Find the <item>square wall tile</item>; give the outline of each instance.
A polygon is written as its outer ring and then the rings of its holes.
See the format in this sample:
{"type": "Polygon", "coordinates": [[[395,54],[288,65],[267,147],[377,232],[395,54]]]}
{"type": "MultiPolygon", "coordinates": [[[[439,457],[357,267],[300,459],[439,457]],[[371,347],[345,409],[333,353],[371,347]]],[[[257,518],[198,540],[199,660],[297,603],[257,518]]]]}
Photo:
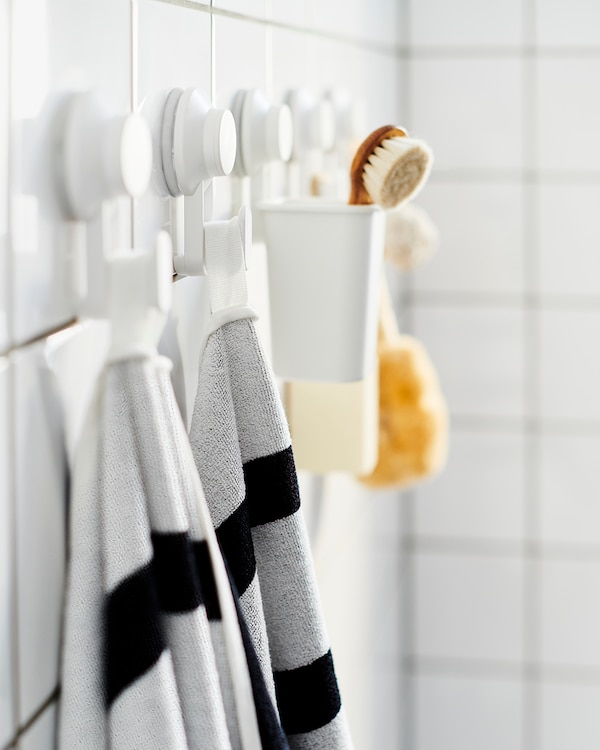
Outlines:
{"type": "Polygon", "coordinates": [[[431,262],[419,269],[415,276],[416,289],[432,291],[462,291],[479,293],[496,292],[520,292],[523,286],[523,191],[520,186],[473,183],[447,183],[441,184],[430,183],[417,199],[418,204],[428,212],[440,232],[440,249],[431,262]]]}
{"type": "Polygon", "coordinates": [[[536,34],[538,45],[600,45],[600,6],[593,0],[577,0],[567,3],[562,0],[535,0],[536,34]]]}
{"type": "Polygon", "coordinates": [[[44,362],[44,344],[40,343],[20,350],[12,356],[15,421],[15,493],[17,512],[17,612],[19,637],[18,652],[20,699],[20,723],[26,722],[47,699],[57,685],[65,564],[65,539],[67,479],[63,442],[61,409],[51,375],[44,362]]]}
{"type": "Polygon", "coordinates": [[[523,411],[523,317],[521,312],[486,308],[453,308],[440,306],[433,308],[417,307],[414,312],[414,333],[426,346],[433,363],[438,372],[442,390],[447,400],[451,413],[482,416],[521,416],[523,411]]]}
{"type": "Polygon", "coordinates": [[[404,717],[405,710],[403,692],[403,676],[399,665],[390,660],[378,664],[373,677],[372,695],[370,707],[371,725],[370,738],[361,746],[367,748],[391,748],[398,749],[402,747],[402,729],[406,721],[404,717]]]}
{"type": "Polygon", "coordinates": [[[55,703],[43,713],[20,739],[18,746],[18,750],[55,750],[56,746],[55,741],[55,733],[57,712],[55,703]]]}
{"type": "MultiPolygon", "coordinates": [[[[130,105],[130,3],[119,0],[104,0],[101,4],[90,0],[23,0],[12,4],[11,114],[12,118],[10,209],[12,225],[12,285],[14,338],[19,343],[30,340],[65,323],[74,316],[75,300],[72,280],[74,259],[69,242],[69,226],[58,203],[55,182],[56,135],[53,131],[55,120],[67,93],[88,88],[96,88],[115,112],[128,112],[130,105]]],[[[90,224],[88,236],[90,246],[99,244],[100,222],[90,224]]]]}
{"type": "Polygon", "coordinates": [[[600,545],[600,477],[597,470],[597,460],[600,453],[600,438],[582,437],[543,436],[541,440],[540,486],[541,498],[540,516],[541,528],[541,539],[545,542],[556,542],[600,545]]]}
{"type": "Polygon", "coordinates": [[[541,657],[544,663],[586,667],[600,667],[600,641],[597,636],[600,629],[600,565],[592,562],[579,563],[575,562],[555,562],[546,560],[540,567],[542,585],[541,590],[541,657]]]}
{"type": "Polygon", "coordinates": [[[540,313],[541,397],[541,408],[542,416],[552,418],[591,420],[600,420],[600,399],[598,399],[598,384],[600,380],[600,352],[594,344],[600,338],[600,312],[564,311],[545,311],[540,313]]]}
{"type": "Polygon", "coordinates": [[[312,17],[312,26],[318,31],[354,38],[360,38],[366,36],[360,26],[361,16],[361,0],[328,0],[328,2],[320,2],[313,0],[312,17]]]}
{"type": "Polygon", "coordinates": [[[600,170],[600,151],[597,147],[597,135],[600,129],[600,99],[589,95],[594,90],[600,77],[600,60],[595,57],[573,59],[563,58],[537,60],[537,118],[538,128],[536,141],[538,166],[543,169],[559,169],[600,170]],[[563,122],[567,125],[566,137],[557,138],[557,131],[563,122]]]}
{"type": "Polygon", "coordinates": [[[522,566],[519,560],[496,559],[462,556],[425,555],[421,553],[416,556],[416,607],[415,611],[416,655],[423,656],[487,660],[520,661],[522,654],[522,566]]]}
{"type": "MultiPolygon", "coordinates": [[[[267,30],[263,24],[227,17],[217,16],[213,18],[215,51],[214,73],[215,87],[214,97],[216,106],[223,108],[230,108],[237,91],[255,88],[265,91],[267,84],[267,30]],[[243,59],[243,63],[237,64],[235,62],[243,59]],[[243,58],[239,57],[243,49],[243,58]]],[[[214,190],[214,218],[230,218],[234,205],[235,188],[239,186],[239,180],[232,177],[220,177],[213,180],[214,190]],[[234,179],[238,184],[234,186],[234,179]]]]}
{"type": "Polygon", "coordinates": [[[416,693],[416,739],[415,750],[439,750],[444,747],[455,750],[521,750],[522,722],[522,688],[517,682],[472,679],[457,677],[418,676],[414,678],[416,693]]]}
{"type": "Polygon", "coordinates": [[[440,476],[418,488],[415,504],[416,526],[419,534],[447,538],[500,541],[505,540],[517,541],[522,539],[524,512],[524,441],[522,437],[510,435],[466,434],[454,431],[450,438],[450,453],[447,466],[440,476]]]}
{"type": "Polygon", "coordinates": [[[15,733],[13,695],[13,656],[14,652],[12,635],[13,627],[13,610],[14,576],[12,550],[13,511],[12,506],[13,502],[10,479],[12,461],[11,438],[8,427],[9,419],[10,382],[8,361],[0,357],[0,746],[6,745],[15,733]]]}
{"type": "Polygon", "coordinates": [[[598,210],[600,203],[600,187],[595,186],[559,185],[541,185],[539,189],[540,275],[540,292],[558,294],[600,294],[600,254],[597,250],[600,246],[600,216],[598,210]]]}
{"type": "Polygon", "coordinates": [[[211,76],[210,72],[211,56],[211,23],[209,14],[194,8],[171,5],[155,0],[140,0],[138,15],[138,95],[141,103],[147,95],[162,89],[199,87],[209,102],[211,97],[211,76]]]}
{"type": "Polygon", "coordinates": [[[438,58],[431,60],[412,60],[408,66],[411,85],[409,130],[415,136],[427,140],[433,149],[435,158],[434,169],[465,168],[518,169],[522,164],[522,100],[521,61],[513,58],[456,59],[452,58],[438,58]]]}
{"type": "Polygon", "coordinates": [[[313,39],[303,32],[284,28],[273,27],[271,31],[272,47],[272,56],[270,66],[270,72],[273,80],[268,82],[273,93],[273,103],[282,104],[288,90],[305,87],[311,87],[316,77],[316,71],[318,67],[313,50],[314,46],[321,42],[313,39]]]}
{"type": "Polygon", "coordinates": [[[522,39],[522,13],[520,0],[510,0],[501,4],[483,3],[479,0],[461,0],[451,3],[444,3],[437,0],[420,0],[411,4],[410,23],[410,36],[411,44],[416,46],[455,45],[459,46],[474,45],[519,45],[522,39]]]}
{"type": "MultiPolygon", "coordinates": [[[[155,139],[155,146],[157,150],[165,98],[168,91],[174,88],[185,89],[193,86],[199,89],[207,101],[211,101],[211,23],[209,14],[198,8],[178,6],[152,0],[140,0],[138,15],[138,105],[149,124],[155,139]]],[[[154,176],[149,188],[143,196],[135,201],[134,231],[136,245],[140,247],[151,247],[158,230],[171,228],[171,200],[163,194],[163,181],[157,182],[155,158],[154,176]]]]}
{"type": "Polygon", "coordinates": [[[591,684],[575,685],[544,684],[541,688],[541,747],[545,750],[563,750],[570,747],[579,750],[596,750],[600,745],[600,714],[597,709],[600,702],[600,686],[591,684]]]}

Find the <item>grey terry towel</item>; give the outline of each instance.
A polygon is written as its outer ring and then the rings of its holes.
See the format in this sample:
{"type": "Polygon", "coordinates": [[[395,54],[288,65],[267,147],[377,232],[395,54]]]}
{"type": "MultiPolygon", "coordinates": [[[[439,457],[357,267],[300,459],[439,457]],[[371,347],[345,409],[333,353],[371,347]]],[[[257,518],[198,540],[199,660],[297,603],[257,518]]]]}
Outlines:
{"type": "Polygon", "coordinates": [[[192,448],[223,554],[235,584],[265,676],[276,696],[281,722],[292,750],[347,750],[353,747],[340,699],[332,657],[322,617],[307,535],[300,509],[300,500],[288,426],[274,380],[264,357],[253,322],[232,310],[227,321],[209,336],[201,361],[199,383],[190,435],[192,448]]]}
{"type": "Polygon", "coordinates": [[[65,616],[59,732],[60,750],[226,750],[261,747],[247,668],[240,670],[240,655],[245,660],[233,597],[208,513],[186,433],[171,389],[169,360],[152,355],[109,363],[99,384],[74,461],[70,526],[70,560],[65,616]],[[212,598],[215,621],[223,621],[220,633],[211,632],[205,602],[212,598]],[[239,726],[233,734],[227,724],[226,708],[235,701],[239,726]],[[227,659],[231,673],[228,685],[220,679],[218,662],[227,659]]]}

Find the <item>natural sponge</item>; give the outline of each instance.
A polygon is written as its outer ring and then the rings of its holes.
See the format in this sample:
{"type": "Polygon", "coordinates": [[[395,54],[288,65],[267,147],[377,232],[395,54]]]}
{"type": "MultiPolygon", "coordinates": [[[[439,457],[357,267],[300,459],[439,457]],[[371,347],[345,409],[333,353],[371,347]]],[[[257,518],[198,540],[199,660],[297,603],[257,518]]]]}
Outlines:
{"type": "Polygon", "coordinates": [[[426,262],[435,254],[439,243],[439,233],[435,225],[425,210],[410,202],[406,202],[386,212],[385,258],[393,265],[404,271],[411,271],[426,262]]]}
{"type": "Polygon", "coordinates": [[[370,474],[359,477],[360,481],[371,487],[408,487],[440,471],[445,464],[448,441],[448,416],[446,404],[440,389],[437,374],[423,345],[412,337],[398,333],[389,302],[382,303],[379,344],[379,456],[375,468],[370,474]]]}

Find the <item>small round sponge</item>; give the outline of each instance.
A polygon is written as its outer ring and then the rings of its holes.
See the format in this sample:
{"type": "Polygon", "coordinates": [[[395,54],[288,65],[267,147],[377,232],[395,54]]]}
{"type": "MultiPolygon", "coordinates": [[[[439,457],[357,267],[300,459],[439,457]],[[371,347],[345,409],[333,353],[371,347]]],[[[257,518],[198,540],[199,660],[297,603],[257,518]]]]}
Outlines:
{"type": "Polygon", "coordinates": [[[380,408],[379,425],[379,457],[376,467],[370,474],[358,477],[361,482],[373,488],[394,487],[405,488],[437,473],[442,469],[446,461],[448,441],[448,416],[446,404],[440,389],[437,375],[425,349],[416,339],[404,334],[379,341],[379,404],[380,408]]]}
{"type": "Polygon", "coordinates": [[[435,225],[425,210],[415,205],[411,201],[386,211],[385,259],[404,272],[412,270],[428,261],[437,251],[439,244],[439,233],[435,225]]]}

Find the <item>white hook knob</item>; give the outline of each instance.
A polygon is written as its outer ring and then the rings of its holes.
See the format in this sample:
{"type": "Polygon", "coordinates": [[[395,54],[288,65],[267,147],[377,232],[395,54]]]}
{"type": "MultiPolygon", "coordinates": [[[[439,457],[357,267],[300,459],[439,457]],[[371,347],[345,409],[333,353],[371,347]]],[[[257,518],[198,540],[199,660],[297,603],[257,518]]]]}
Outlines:
{"type": "Polygon", "coordinates": [[[103,201],[121,195],[139,196],[144,193],[149,183],[152,166],[152,145],[150,132],[144,120],[137,114],[117,116],[110,112],[95,91],[74,95],[69,103],[65,118],[60,162],[62,171],[60,176],[65,204],[70,218],[85,221],[92,219],[98,212],[103,201]]]}
{"type": "Polygon", "coordinates": [[[165,105],[163,118],[161,152],[165,177],[170,192],[173,196],[194,194],[202,182],[213,177],[227,175],[232,171],[236,154],[236,130],[234,118],[229,110],[213,108],[197,88],[190,88],[184,91],[175,88],[169,95],[165,105]]]}
{"type": "Polygon", "coordinates": [[[287,161],[291,155],[293,144],[293,125],[291,111],[287,105],[275,106],[270,104],[263,93],[258,89],[237,92],[232,108],[240,139],[236,161],[235,170],[239,176],[250,175],[265,164],[274,161],[287,161]]]}
{"type": "Polygon", "coordinates": [[[331,101],[324,99],[318,99],[306,89],[298,89],[288,92],[287,101],[292,114],[294,135],[293,151],[292,155],[294,159],[299,159],[308,151],[315,149],[326,151],[332,150],[335,140],[335,114],[331,101]]]}

